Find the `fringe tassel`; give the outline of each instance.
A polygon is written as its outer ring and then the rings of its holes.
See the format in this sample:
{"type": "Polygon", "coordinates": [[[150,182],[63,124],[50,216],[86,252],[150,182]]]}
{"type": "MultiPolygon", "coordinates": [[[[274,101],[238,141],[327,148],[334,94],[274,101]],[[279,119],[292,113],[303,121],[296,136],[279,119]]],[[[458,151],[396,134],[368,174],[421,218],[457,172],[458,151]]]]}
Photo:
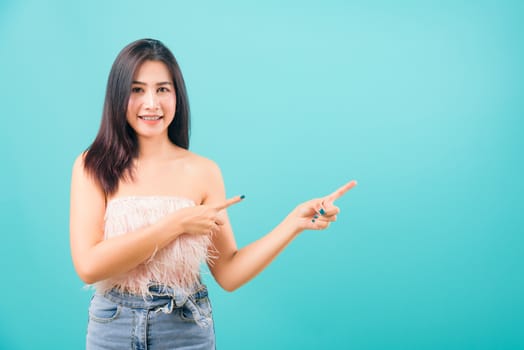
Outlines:
{"type": "MultiPolygon", "coordinates": [[[[199,282],[200,274],[200,265],[204,262],[212,263],[213,259],[217,257],[217,251],[212,245],[210,237],[183,234],[161,250],[156,250],[148,260],[127,273],[102,281],[98,282],[93,285],[100,293],[115,288],[121,291],[145,296],[149,294],[148,285],[152,282],[160,283],[185,290],[189,292],[194,285],[199,282]]],[[[195,205],[193,201],[182,197],[154,196],[132,196],[113,199],[107,205],[105,217],[105,239],[123,235],[154,223],[166,215],[178,210],[195,205]]]]}

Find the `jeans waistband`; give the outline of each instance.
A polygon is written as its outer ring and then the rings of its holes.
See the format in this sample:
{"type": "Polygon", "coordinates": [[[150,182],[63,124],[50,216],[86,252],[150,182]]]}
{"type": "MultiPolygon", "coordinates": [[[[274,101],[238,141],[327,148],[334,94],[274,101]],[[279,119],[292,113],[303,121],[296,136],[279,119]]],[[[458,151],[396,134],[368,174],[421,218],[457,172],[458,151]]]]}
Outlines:
{"type": "Polygon", "coordinates": [[[116,288],[108,291],[104,294],[104,297],[114,302],[126,307],[135,308],[154,309],[167,304],[174,304],[169,308],[178,308],[184,306],[188,300],[192,300],[193,302],[208,296],[208,292],[206,286],[203,284],[197,284],[188,290],[188,289],[175,288],[161,284],[151,283],[148,287],[149,294],[143,295],[134,294],[120,291],[116,288]]]}
{"type": "Polygon", "coordinates": [[[152,283],[148,286],[148,295],[138,295],[129,293],[121,292],[116,289],[112,289],[104,294],[105,298],[125,307],[145,309],[152,312],[162,312],[166,314],[172,313],[174,309],[185,308],[191,312],[195,321],[199,326],[204,327],[209,326],[211,319],[210,315],[206,314],[201,308],[198,301],[208,296],[208,292],[206,286],[202,284],[198,284],[191,288],[189,292],[185,289],[175,288],[160,284],[152,283]]]}

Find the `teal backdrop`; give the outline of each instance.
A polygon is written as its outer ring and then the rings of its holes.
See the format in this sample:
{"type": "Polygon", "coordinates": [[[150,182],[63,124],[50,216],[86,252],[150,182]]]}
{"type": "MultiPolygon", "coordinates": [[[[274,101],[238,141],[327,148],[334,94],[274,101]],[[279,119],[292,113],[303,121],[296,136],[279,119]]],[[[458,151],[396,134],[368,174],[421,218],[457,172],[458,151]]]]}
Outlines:
{"type": "Polygon", "coordinates": [[[83,349],[90,293],[76,275],[70,259],[68,223],[70,174],[74,158],[92,142],[99,126],[107,75],[117,54],[127,43],[146,36],[160,39],[176,54],[186,79],[192,110],[192,151],[217,161],[223,171],[228,195],[246,194],[246,200],[229,211],[239,246],[244,246],[268,232],[298,203],[330,192],[352,178],[360,184],[338,202],[342,214],[327,232],[304,232],[258,277],[232,294],[221,290],[208,273],[205,277],[211,292],[219,349],[524,349],[524,206],[523,163],[524,139],[524,2],[518,1],[96,1],[0,1],[1,195],[1,230],[0,349],[83,349]]]}

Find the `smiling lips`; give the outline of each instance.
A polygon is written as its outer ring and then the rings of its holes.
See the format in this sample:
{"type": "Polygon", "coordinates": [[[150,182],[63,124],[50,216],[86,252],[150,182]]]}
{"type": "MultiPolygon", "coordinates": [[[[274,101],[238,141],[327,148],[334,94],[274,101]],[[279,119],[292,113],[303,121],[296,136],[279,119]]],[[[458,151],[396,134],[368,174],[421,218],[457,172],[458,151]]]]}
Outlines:
{"type": "Polygon", "coordinates": [[[163,116],[138,116],[138,118],[149,124],[155,123],[156,122],[163,118],[163,116]]]}

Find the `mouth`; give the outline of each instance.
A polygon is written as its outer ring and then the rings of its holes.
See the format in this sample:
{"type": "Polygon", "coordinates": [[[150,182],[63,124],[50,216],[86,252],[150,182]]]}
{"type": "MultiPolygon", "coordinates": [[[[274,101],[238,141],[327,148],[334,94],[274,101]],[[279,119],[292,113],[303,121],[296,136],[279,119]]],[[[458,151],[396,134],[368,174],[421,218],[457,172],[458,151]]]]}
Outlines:
{"type": "Polygon", "coordinates": [[[147,116],[143,115],[145,116],[138,116],[138,118],[143,120],[145,121],[154,122],[152,121],[157,121],[163,118],[163,116],[147,116]]]}

